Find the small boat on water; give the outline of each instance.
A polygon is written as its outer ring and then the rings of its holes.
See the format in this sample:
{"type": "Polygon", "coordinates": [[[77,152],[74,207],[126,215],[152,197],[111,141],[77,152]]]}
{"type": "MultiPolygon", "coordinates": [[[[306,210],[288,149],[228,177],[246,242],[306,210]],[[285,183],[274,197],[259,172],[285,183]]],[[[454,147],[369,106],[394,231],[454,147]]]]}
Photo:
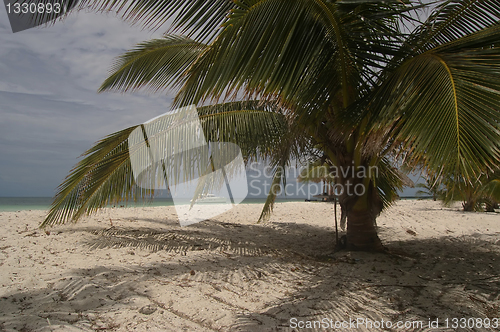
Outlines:
{"type": "MultiPolygon", "coordinates": [[[[226,201],[227,201],[225,197],[220,197],[216,196],[213,194],[205,194],[196,200],[196,203],[226,203],[226,201]]],[[[190,201],[193,202],[193,200],[190,201]]]]}

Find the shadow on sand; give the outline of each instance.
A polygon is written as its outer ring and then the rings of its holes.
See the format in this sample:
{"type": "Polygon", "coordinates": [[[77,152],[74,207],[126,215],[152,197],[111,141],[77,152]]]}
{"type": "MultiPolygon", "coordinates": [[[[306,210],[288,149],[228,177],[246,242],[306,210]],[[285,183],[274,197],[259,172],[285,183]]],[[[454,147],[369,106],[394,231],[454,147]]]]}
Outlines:
{"type": "MultiPolygon", "coordinates": [[[[188,228],[179,228],[170,220],[171,229],[111,227],[107,229],[76,226],[72,231],[82,231],[94,234],[86,245],[96,252],[131,248],[168,256],[166,260],[155,259],[125,267],[109,264],[95,268],[72,270],[42,289],[10,294],[0,298],[0,330],[114,330],[143,329],[147,323],[149,327],[176,326],[187,331],[202,330],[243,331],[290,330],[291,318],[304,321],[325,320],[329,322],[363,319],[375,322],[386,321],[423,322],[406,328],[392,327],[391,331],[494,331],[499,329],[476,328],[452,329],[443,325],[445,318],[500,318],[500,256],[498,238],[487,238],[480,235],[391,242],[385,241],[390,253],[384,254],[333,252],[333,234],[324,228],[292,223],[277,223],[270,225],[246,225],[207,221],[188,228]],[[428,328],[429,320],[439,319],[439,328],[428,328]],[[124,325],[126,315],[133,316],[133,322],[124,325]]],[[[367,323],[352,331],[381,331],[367,323]]]]}

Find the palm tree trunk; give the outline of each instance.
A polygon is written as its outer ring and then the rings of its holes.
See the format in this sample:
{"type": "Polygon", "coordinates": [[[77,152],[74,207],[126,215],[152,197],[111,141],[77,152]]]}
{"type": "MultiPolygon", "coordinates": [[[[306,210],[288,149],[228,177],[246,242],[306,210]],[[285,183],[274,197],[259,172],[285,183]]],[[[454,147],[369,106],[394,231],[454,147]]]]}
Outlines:
{"type": "MultiPolygon", "coordinates": [[[[344,188],[352,188],[344,190],[343,194],[339,198],[342,215],[340,224],[342,228],[347,218],[347,229],[345,243],[345,249],[352,251],[360,251],[379,252],[385,250],[377,234],[376,218],[382,210],[382,202],[375,187],[371,181],[366,185],[363,178],[350,177],[352,178],[343,178],[340,182],[344,188]],[[358,196],[356,191],[352,189],[362,183],[364,189],[362,195],[358,196]]],[[[369,166],[365,166],[367,170],[369,166]]]]}
{"type": "Polygon", "coordinates": [[[469,185],[465,190],[465,199],[462,203],[463,211],[466,211],[471,212],[476,210],[476,197],[473,190],[469,185]]]}
{"type": "Polygon", "coordinates": [[[475,211],[475,207],[476,203],[472,198],[468,198],[467,200],[462,203],[463,210],[469,212],[475,211]]]}
{"type": "Polygon", "coordinates": [[[340,222],[340,226],[343,232],[344,231],[346,230],[347,214],[347,208],[345,204],[341,202],[340,201],[341,213],[340,222]]]}
{"type": "Polygon", "coordinates": [[[363,209],[350,209],[347,213],[347,250],[360,251],[383,251],[384,248],[377,234],[376,219],[376,215],[370,207],[363,209]]]}

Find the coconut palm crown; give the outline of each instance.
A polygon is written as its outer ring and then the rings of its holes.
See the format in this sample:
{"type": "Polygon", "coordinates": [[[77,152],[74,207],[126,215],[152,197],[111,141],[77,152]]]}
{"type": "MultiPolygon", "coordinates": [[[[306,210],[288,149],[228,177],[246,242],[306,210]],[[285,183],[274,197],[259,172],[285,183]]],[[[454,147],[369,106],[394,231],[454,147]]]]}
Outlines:
{"type": "MultiPolygon", "coordinates": [[[[459,174],[469,181],[486,171],[495,170],[499,164],[500,116],[500,0],[440,0],[424,22],[417,22],[415,13],[425,5],[410,1],[306,0],[138,0],[125,1],[84,0],[79,5],[99,11],[116,11],[129,21],[153,28],[159,27],[168,20],[173,22],[163,38],[143,42],[117,59],[99,91],[170,90],[176,93],[173,108],[196,104],[205,135],[209,142],[223,141],[238,143],[246,160],[268,160],[275,169],[273,183],[282,184],[285,178],[283,167],[295,159],[310,159],[313,164],[339,168],[378,167],[377,175],[339,174],[334,181],[347,186],[362,185],[365,189],[362,195],[342,193],[340,203],[347,216],[347,247],[354,250],[382,250],[375,221],[382,209],[390,205],[404,182],[392,161],[399,160],[408,165],[423,165],[430,171],[448,174],[459,174]]],[[[105,137],[88,151],[60,186],[51,209],[42,226],[74,220],[113,201],[154,194],[134,185],[126,139],[135,126],[105,137]]],[[[270,192],[260,219],[269,217],[277,190],[270,192]]]]}

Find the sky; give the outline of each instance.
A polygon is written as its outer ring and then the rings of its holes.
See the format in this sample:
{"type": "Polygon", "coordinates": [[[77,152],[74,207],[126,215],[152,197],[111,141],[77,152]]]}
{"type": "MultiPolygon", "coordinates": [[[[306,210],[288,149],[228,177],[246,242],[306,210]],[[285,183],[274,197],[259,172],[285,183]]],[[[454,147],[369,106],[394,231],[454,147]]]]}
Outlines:
{"type": "MultiPolygon", "coordinates": [[[[146,121],[170,110],[173,95],[166,93],[152,94],[142,93],[106,93],[98,94],[97,90],[106,77],[115,57],[142,41],[160,37],[165,28],[155,32],[144,30],[137,26],[131,26],[113,15],[82,12],[74,13],[63,21],[47,27],[39,27],[12,33],[5,8],[1,5],[0,12],[0,197],[31,197],[52,196],[56,193],[57,187],[77,162],[80,155],[99,139],[111,133],[146,121]]],[[[410,190],[402,194],[411,196],[415,191],[410,190]]]]}
{"type": "Polygon", "coordinates": [[[79,12],[71,15],[64,21],[51,26],[34,28],[12,34],[5,8],[1,5],[0,12],[0,196],[54,196],[57,187],[76,163],[80,155],[96,141],[108,134],[148,120],[171,109],[172,96],[165,94],[148,95],[144,93],[127,94],[113,93],[97,94],[97,89],[106,77],[114,58],[142,41],[161,36],[161,31],[153,32],[142,30],[139,26],[132,27],[113,15],[79,12]]]}

